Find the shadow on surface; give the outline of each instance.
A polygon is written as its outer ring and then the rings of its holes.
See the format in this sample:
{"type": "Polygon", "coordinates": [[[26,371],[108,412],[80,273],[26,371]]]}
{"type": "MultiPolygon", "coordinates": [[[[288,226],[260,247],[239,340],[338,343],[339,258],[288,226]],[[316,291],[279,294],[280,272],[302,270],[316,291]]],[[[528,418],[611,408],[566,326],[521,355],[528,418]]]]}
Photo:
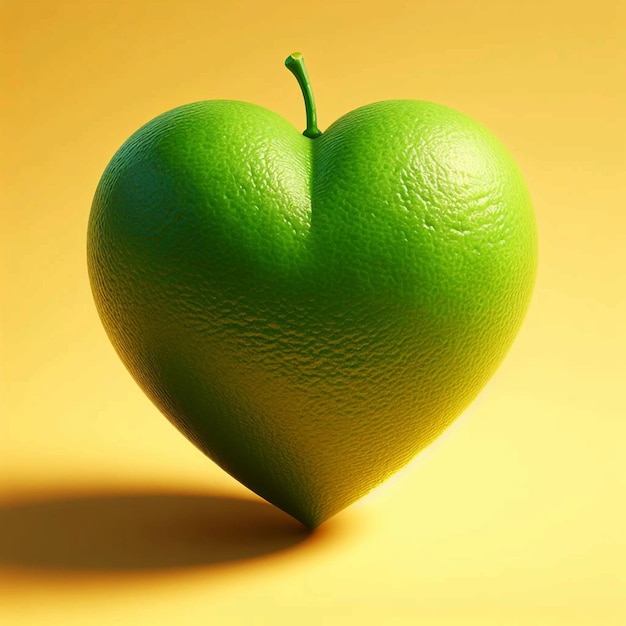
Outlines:
{"type": "Polygon", "coordinates": [[[0,505],[0,565],[30,570],[65,571],[110,573],[137,570],[152,570],[212,565],[253,558],[284,550],[306,540],[312,534],[286,514],[266,502],[214,495],[180,494],[168,492],[108,492],[88,495],[54,496],[0,505]]]}

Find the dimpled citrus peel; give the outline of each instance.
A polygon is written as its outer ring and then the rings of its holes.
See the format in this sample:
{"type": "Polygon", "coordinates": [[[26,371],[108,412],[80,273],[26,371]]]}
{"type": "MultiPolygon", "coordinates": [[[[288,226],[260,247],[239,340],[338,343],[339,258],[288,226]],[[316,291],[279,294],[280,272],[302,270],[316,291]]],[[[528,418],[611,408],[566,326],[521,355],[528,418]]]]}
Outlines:
{"type": "Polygon", "coordinates": [[[533,288],[537,254],[535,219],[527,188],[511,156],[487,130],[461,113],[433,103],[410,100],[377,102],[347,113],[321,134],[301,54],[293,53],[285,62],[303,88],[308,125],[303,134],[277,114],[250,103],[222,100],[199,102],[172,109],[145,124],[122,145],[104,171],[93,201],[88,229],[88,270],[97,309],[110,340],[134,379],[163,414],[206,455],[247,487],[310,527],[318,526],[400,469],[445,429],[477,395],[504,358],[522,322],[533,288]]]}

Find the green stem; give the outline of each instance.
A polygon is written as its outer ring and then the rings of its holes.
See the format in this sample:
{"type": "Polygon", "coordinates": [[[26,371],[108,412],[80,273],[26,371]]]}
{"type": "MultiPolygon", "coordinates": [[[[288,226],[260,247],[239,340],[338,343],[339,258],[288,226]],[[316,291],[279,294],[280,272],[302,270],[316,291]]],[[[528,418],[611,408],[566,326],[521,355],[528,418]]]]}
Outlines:
{"type": "Polygon", "coordinates": [[[308,77],[304,63],[303,55],[298,52],[293,52],[285,61],[285,65],[290,72],[295,76],[302,91],[305,103],[307,127],[303,134],[305,136],[311,138],[319,137],[322,133],[317,127],[316,107],[308,77]]]}

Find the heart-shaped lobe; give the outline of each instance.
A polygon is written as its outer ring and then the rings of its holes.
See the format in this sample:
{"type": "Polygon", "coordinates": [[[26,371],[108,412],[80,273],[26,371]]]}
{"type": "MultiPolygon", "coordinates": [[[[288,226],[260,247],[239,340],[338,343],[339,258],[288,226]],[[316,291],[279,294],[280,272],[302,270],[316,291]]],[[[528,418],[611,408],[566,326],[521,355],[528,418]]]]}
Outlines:
{"type": "Polygon", "coordinates": [[[313,528],[393,474],[445,429],[475,397],[502,360],[520,326],[530,298],[536,266],[536,229],[531,203],[521,175],[506,151],[486,130],[468,118],[445,107],[418,101],[385,101],[350,112],[315,140],[303,136],[281,117],[258,106],[240,102],[212,101],[183,106],[155,118],[127,140],[106,168],[94,198],[88,229],[88,267],[96,305],[111,342],[136,381],[167,418],[209,457],[250,489],[313,528]]]}

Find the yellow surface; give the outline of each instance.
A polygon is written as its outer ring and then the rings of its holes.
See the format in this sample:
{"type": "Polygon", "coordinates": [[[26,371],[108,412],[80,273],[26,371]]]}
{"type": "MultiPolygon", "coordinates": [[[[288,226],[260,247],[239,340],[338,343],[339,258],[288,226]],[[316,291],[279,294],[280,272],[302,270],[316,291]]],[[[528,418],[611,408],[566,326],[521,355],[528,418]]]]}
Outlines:
{"type": "Polygon", "coordinates": [[[626,52],[626,6],[621,0],[504,2],[479,0],[287,3],[274,1],[14,2],[2,4],[3,85],[1,89],[2,299],[0,464],[3,504],[0,513],[0,623],[13,626],[263,624],[419,624],[423,626],[623,626],[626,622],[626,400],[626,182],[626,52]],[[193,449],[158,413],[131,380],[108,343],[91,299],[85,263],[85,231],[92,194],[108,159],[128,135],[154,115],[188,101],[217,98],[243,99],[274,109],[303,129],[304,111],[297,85],[281,63],[294,49],[304,52],[316,96],[321,128],[360,104],[391,98],[428,99],[457,108],[489,127],[512,152],[525,174],[537,210],[541,251],[537,288],[525,325],[506,361],[479,399],[449,432],[391,481],[308,537],[260,502],[193,449]]]}

